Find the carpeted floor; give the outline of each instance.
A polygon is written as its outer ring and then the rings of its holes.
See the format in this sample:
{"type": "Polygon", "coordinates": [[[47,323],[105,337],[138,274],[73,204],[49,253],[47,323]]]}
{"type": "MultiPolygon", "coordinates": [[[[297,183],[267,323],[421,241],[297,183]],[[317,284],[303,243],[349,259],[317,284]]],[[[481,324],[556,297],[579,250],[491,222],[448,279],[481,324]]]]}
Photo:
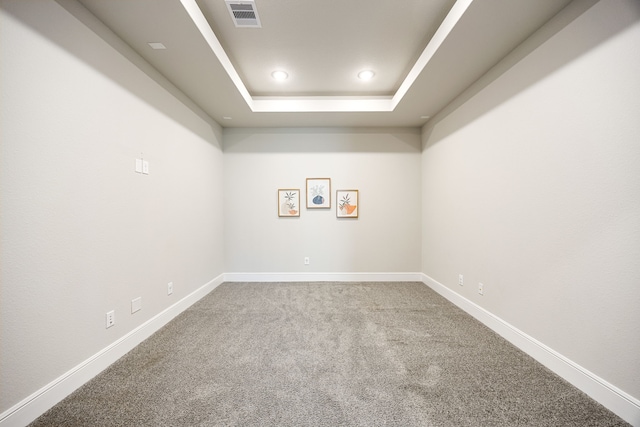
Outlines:
{"type": "Polygon", "coordinates": [[[31,426],[468,426],[621,426],[627,424],[421,283],[224,283],[83,387],[36,420],[31,426]]]}

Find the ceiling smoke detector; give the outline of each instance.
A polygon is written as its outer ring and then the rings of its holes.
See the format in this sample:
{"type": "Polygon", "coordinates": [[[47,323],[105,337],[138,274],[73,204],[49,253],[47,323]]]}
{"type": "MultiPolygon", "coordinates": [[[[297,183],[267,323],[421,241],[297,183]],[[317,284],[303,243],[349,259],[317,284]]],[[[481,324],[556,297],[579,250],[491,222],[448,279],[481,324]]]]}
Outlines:
{"type": "Polygon", "coordinates": [[[251,0],[246,1],[228,0],[224,0],[230,13],[235,26],[239,28],[262,28],[256,7],[255,2],[251,0]]]}

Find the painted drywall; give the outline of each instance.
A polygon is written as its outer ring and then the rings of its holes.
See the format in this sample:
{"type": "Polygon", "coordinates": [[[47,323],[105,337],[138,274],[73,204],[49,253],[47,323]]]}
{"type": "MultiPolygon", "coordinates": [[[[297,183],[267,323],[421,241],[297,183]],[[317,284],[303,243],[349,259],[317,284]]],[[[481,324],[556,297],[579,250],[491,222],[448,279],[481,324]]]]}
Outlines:
{"type": "Polygon", "coordinates": [[[227,272],[258,273],[292,272],[318,273],[420,272],[420,129],[337,129],[293,128],[289,129],[224,129],[225,183],[225,248],[227,272]],[[305,193],[306,178],[331,178],[331,209],[307,209],[305,193]],[[277,208],[277,192],[279,188],[300,188],[303,205],[299,218],[279,218],[277,208]],[[359,189],[359,219],[336,218],[336,192],[340,189],[359,189]],[[305,266],[303,257],[310,257],[310,264],[305,266]]]}
{"type": "Polygon", "coordinates": [[[1,66],[0,141],[1,189],[0,414],[92,356],[193,291],[223,273],[222,151],[220,127],[185,105],[57,3],[52,1],[2,1],[0,20],[1,66]],[[134,173],[135,159],[142,157],[150,163],[149,175],[134,173]],[[105,329],[105,312],[115,310],[116,325],[105,329]],[[131,315],[130,300],[142,296],[142,310],[131,315]],[[167,282],[174,282],[174,295],[167,297],[167,282]]]}
{"type": "Polygon", "coordinates": [[[584,2],[575,2],[423,129],[422,180],[423,197],[422,224],[423,242],[422,251],[423,273],[495,315],[637,400],[640,396],[640,268],[640,122],[637,117],[640,110],[640,2],[629,0],[603,0],[588,8],[584,2]],[[478,282],[484,283],[484,295],[478,295],[478,282]],[[464,286],[458,286],[458,274],[464,274],[464,286]]]}

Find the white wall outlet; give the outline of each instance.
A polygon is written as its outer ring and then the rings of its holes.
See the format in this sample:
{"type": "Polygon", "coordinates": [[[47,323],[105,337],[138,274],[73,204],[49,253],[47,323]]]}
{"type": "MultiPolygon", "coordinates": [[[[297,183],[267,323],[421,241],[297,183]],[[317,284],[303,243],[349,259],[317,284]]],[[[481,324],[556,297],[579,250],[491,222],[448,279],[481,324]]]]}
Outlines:
{"type": "Polygon", "coordinates": [[[149,163],[147,160],[143,160],[142,163],[142,173],[145,174],[149,174],[149,163]]]}
{"type": "Polygon", "coordinates": [[[173,292],[173,282],[169,282],[167,286],[167,295],[171,295],[173,292]]]}
{"type": "Polygon", "coordinates": [[[309,265],[310,263],[310,259],[309,257],[305,257],[304,260],[304,265],[309,265]]]}
{"type": "Polygon", "coordinates": [[[131,312],[132,314],[140,310],[141,310],[141,297],[140,297],[133,299],[131,302],[131,312]]]}
{"type": "Polygon", "coordinates": [[[135,161],[135,172],[138,173],[142,173],[143,171],[143,160],[138,158],[136,158],[135,161]]]}
{"type": "Polygon", "coordinates": [[[463,286],[463,275],[461,274],[459,274],[458,280],[458,284],[461,286],[463,286]]]}
{"type": "Polygon", "coordinates": [[[478,286],[478,293],[481,295],[483,295],[484,291],[484,285],[481,283],[479,283],[478,286]]]}
{"type": "Polygon", "coordinates": [[[115,314],[114,310],[113,310],[106,313],[106,328],[110,328],[110,327],[114,326],[115,322],[115,314]]]}

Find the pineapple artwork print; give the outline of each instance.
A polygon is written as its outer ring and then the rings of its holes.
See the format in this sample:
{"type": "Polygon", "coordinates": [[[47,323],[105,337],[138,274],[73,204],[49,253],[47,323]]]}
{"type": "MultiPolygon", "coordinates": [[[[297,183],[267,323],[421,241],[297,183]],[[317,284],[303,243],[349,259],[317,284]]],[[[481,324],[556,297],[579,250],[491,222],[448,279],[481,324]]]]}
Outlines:
{"type": "Polygon", "coordinates": [[[290,215],[296,215],[297,213],[296,196],[295,192],[291,191],[286,191],[284,197],[285,201],[281,207],[282,212],[286,212],[290,215]]]}
{"type": "Polygon", "coordinates": [[[306,183],[306,204],[307,208],[331,208],[331,198],[330,193],[331,183],[330,178],[307,178],[306,183]]]}
{"type": "Polygon", "coordinates": [[[321,206],[323,205],[325,201],[324,192],[324,186],[322,185],[315,185],[310,188],[312,198],[312,202],[314,205],[321,206]]]}

